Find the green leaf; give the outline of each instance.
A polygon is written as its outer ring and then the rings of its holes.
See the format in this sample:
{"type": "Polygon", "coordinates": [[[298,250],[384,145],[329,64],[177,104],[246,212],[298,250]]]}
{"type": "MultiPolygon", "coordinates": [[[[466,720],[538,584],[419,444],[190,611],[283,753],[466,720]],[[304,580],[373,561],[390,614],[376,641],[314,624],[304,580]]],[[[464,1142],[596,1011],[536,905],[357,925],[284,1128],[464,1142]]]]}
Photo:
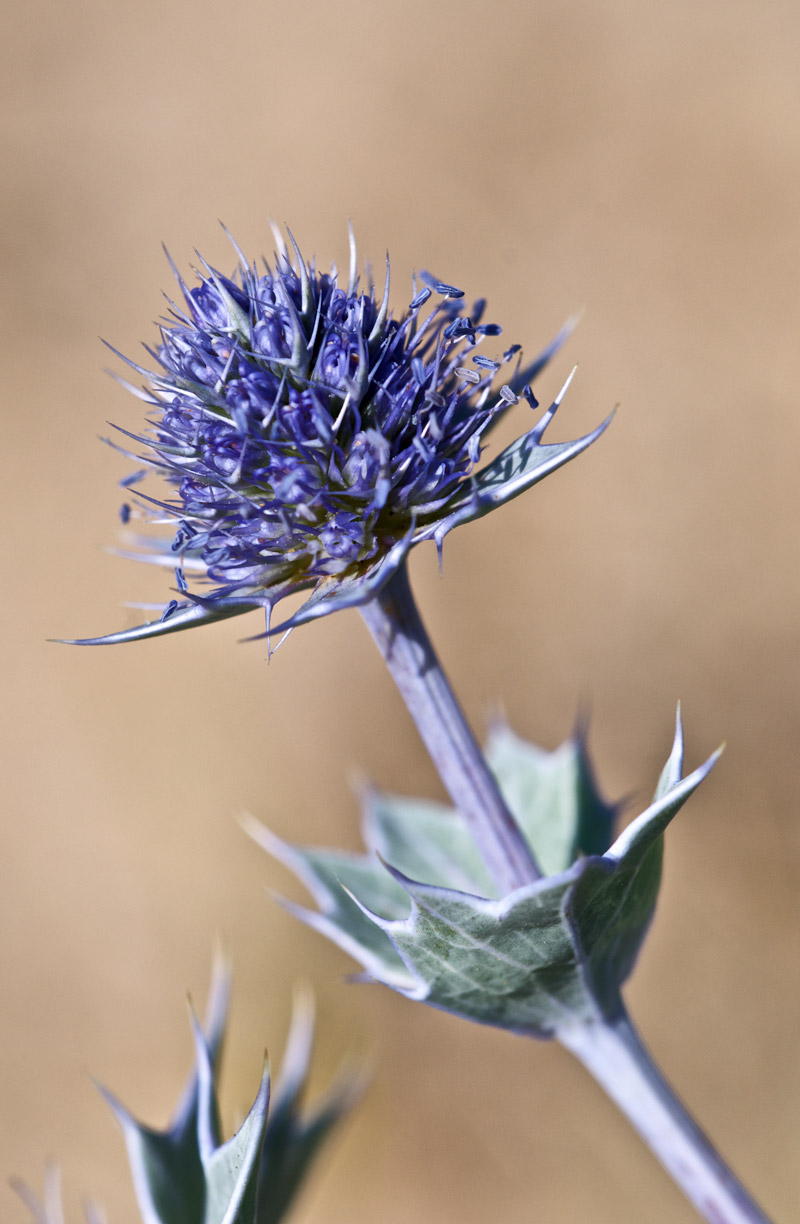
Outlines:
{"type": "Polygon", "coordinates": [[[422,884],[393,873],[413,902],[407,919],[391,921],[375,918],[419,981],[416,997],[476,1021],[543,1036],[551,1035],[564,1025],[616,1014],[620,988],[631,971],[653,914],[659,885],[664,829],[713,765],[716,756],[682,782],[674,780],[648,810],[640,816],[605,855],[580,858],[568,870],[517,890],[499,902],[422,884]]]}
{"type": "Polygon", "coordinates": [[[257,1203],[259,1167],[267,1123],[270,1091],[269,1065],[266,1059],[261,1083],[253,1106],[236,1134],[224,1144],[203,1154],[203,1164],[206,1187],[206,1196],[203,1224],[255,1224],[257,1203]]]}
{"type": "Polygon", "coordinates": [[[566,1020],[596,1018],[598,1013],[582,982],[579,952],[563,910],[570,882],[562,876],[541,881],[495,901],[417,883],[393,873],[403,884],[413,904],[408,918],[390,923],[376,918],[418,980],[414,997],[474,1021],[546,1037],[566,1020]]]}
{"type": "Polygon", "coordinates": [[[608,1015],[615,1008],[620,986],[629,977],[655,911],[661,876],[664,830],[721,756],[721,748],[684,780],[680,779],[683,744],[679,720],[673,751],[660,779],[653,804],[626,828],[604,857],[586,860],[587,866],[572,900],[573,919],[585,952],[586,965],[593,992],[608,1015]]]}
{"type": "Polygon", "coordinates": [[[576,854],[593,841],[607,847],[612,810],[598,797],[582,742],[571,742],[550,755],[523,743],[504,730],[494,738],[493,763],[515,813],[545,864],[570,865],[498,899],[476,892],[482,869],[460,819],[436,805],[371,796],[364,830],[370,847],[390,859],[382,884],[378,864],[368,856],[342,856],[320,850],[302,851],[279,844],[278,856],[300,875],[323,909],[323,915],[301,912],[301,916],[355,955],[375,977],[403,994],[475,1021],[547,1038],[566,1026],[614,1017],[620,1006],[620,988],[632,969],[653,914],[658,892],[664,829],[716,761],[718,754],[681,782],[682,734],[678,721],[673,749],[652,803],[604,853],[576,854]],[[352,904],[345,905],[335,894],[336,879],[351,888],[352,904]],[[374,932],[381,933],[397,954],[393,963],[374,932]],[[398,973],[397,958],[407,971],[398,973]]]}
{"type": "Polygon", "coordinates": [[[376,857],[289,845],[251,817],[242,821],[246,831],[259,845],[296,875],[306,887],[319,908],[314,912],[281,898],[281,903],[292,914],[337,944],[360,963],[372,977],[398,989],[413,988],[414,982],[389,939],[361,910],[352,897],[363,899],[370,909],[387,917],[397,917],[407,913],[408,901],[403,889],[393,880],[376,857]]]}
{"type": "MultiPolygon", "coordinates": [[[[390,796],[370,790],[364,798],[364,841],[383,859],[406,875],[425,883],[438,883],[451,888],[491,896],[493,884],[461,815],[447,806],[429,801],[390,796]]],[[[351,889],[371,908],[375,908],[373,902],[357,889],[351,889]]],[[[401,914],[407,913],[407,902],[404,896],[401,914]]]]}
{"type": "Polygon", "coordinates": [[[100,1089],[111,1107],[123,1131],[138,1207],[144,1224],[202,1224],[205,1192],[204,1179],[195,1136],[190,1132],[158,1132],[137,1122],[107,1090],[100,1089]]]}
{"type": "Polygon", "coordinates": [[[583,736],[579,734],[566,741],[552,753],[518,738],[506,725],[497,725],[492,729],[486,751],[487,760],[505,799],[531,847],[543,873],[547,875],[566,870],[579,854],[602,854],[611,843],[613,823],[617,812],[616,806],[607,804],[598,793],[583,736]]]}
{"type": "MultiPolygon", "coordinates": [[[[287,1051],[269,1129],[270,1076],[266,1061],[256,1100],[236,1134],[224,1144],[221,1139],[216,1082],[230,993],[230,967],[218,957],[215,962],[204,1030],[192,1012],[196,1066],[170,1127],[162,1133],[138,1123],[106,1089],[100,1088],[119,1121],[125,1137],[142,1224],[278,1224],[288,1210],[325,1136],[359,1096],[364,1079],[347,1067],[326,1097],[309,1113],[302,1108],[313,1043],[313,1000],[307,990],[296,1000],[287,1051]]],[[[58,1167],[51,1164],[46,1171],[44,1203],[18,1178],[11,1182],[38,1224],[64,1224],[58,1167]]],[[[103,1214],[87,1203],[86,1224],[105,1224],[103,1214]]]]}
{"type": "Polygon", "coordinates": [[[162,1133],[140,1124],[108,1090],[99,1085],[100,1091],[111,1107],[121,1127],[126,1144],[137,1201],[144,1224],[203,1224],[206,1192],[199,1137],[200,1133],[218,1135],[218,1118],[213,1090],[213,1078],[220,1060],[230,993],[230,967],[220,956],[214,962],[206,1021],[206,1037],[203,1041],[204,1056],[188,1083],[170,1127],[162,1133]]]}

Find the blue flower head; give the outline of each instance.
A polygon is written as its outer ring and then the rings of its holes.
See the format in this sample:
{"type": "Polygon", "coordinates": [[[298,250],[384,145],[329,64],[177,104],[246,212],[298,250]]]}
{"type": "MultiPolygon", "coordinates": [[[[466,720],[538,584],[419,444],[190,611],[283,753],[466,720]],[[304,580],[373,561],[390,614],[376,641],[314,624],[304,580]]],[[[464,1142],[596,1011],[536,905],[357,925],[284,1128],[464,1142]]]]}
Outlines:
{"type": "Polygon", "coordinates": [[[151,355],[155,371],[127,362],[148,381],[142,396],[153,411],[143,435],[127,434],[145,453],[130,453],[141,469],[122,483],[132,487],[149,468],[162,475],[170,488],[163,496],[136,495],[144,518],[172,526],[172,539],[151,541],[135,556],[174,570],[176,590],[159,619],[91,642],[115,642],[166,633],[261,607],[269,618],[279,599],[306,590],[311,596],[281,629],[369,599],[402,563],[411,546],[430,538],[440,546],[447,531],[500,505],[587,447],[605,426],[574,442],[547,446],[540,439],[561,397],[533,428],[480,472],[475,471],[487,433],[520,395],[538,409],[528,383],[558,348],[568,328],[527,368],[520,368],[517,345],[485,356],[484,343],[501,335],[498,325],[483,322],[483,300],[466,309],[463,291],[423,273],[412,282],[412,300],[398,318],[389,309],[389,264],[383,294],[360,282],[354,241],[347,287],[339,287],[336,269],[321,274],[278,234],[276,261],[261,271],[241,258],[238,273],[230,279],[204,263],[197,287],[189,289],[173,267],[186,304],[181,310],[173,304],[151,355]]]}

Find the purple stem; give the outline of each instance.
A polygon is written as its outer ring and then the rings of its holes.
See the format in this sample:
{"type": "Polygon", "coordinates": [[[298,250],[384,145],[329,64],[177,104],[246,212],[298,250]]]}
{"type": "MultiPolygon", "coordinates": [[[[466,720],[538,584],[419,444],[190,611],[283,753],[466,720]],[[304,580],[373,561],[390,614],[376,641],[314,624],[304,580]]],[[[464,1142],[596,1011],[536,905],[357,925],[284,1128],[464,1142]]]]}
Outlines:
{"type": "Polygon", "coordinates": [[[416,606],[404,563],[374,598],[361,608],[362,615],[393,677],[455,807],[466,820],[486,866],[502,896],[539,878],[541,874],[529,847],[503,799],[438,660],[416,606]]]}
{"type": "Polygon", "coordinates": [[[586,1068],[628,1119],[701,1216],[712,1224],[769,1224],[769,1220],[725,1163],[675,1094],[655,1064],[624,1011],[613,1020],[581,1025],[558,1033],[559,1040],[586,1068]]]}

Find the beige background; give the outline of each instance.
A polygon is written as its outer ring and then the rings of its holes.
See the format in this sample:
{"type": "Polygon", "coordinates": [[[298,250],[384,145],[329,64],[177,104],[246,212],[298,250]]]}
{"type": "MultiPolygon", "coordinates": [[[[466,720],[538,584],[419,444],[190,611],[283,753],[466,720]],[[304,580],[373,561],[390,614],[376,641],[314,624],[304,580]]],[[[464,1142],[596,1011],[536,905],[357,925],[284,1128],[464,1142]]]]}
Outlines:
{"type": "MultiPolygon", "coordinates": [[[[559,1050],[476,1029],[369,987],[342,986],[351,962],[293,923],[265,894],[265,885],[302,894],[240,834],[235,816],[246,808],[296,839],[358,845],[351,775],[365,769],[385,787],[438,795],[438,784],[356,614],[342,614],[298,632],[267,668],[262,645],[237,645],[246,622],[119,649],[84,651],[46,644],[45,637],[109,631],[132,620],[122,601],[162,595],[159,579],[102,551],[115,537],[123,462],[96,441],[109,419],[136,429],[140,407],[104,376],[98,332],[129,354],[151,338],[169,280],[161,239],[186,268],[196,247],[223,267],[233,262],[216,220],[223,217],[247,252],[269,251],[268,217],[285,220],[322,263],[346,258],[346,217],[377,265],[390,247],[399,307],[413,267],[428,267],[490,301],[490,316],[532,353],[574,308],[588,308],[577,334],[539,388],[552,395],[576,359],[581,367],[553,436],[575,436],[622,402],[613,430],[587,455],[503,512],[450,538],[440,583],[433,551],[417,553],[413,571],[427,618],[475,725],[501,700],[518,731],[553,747],[588,700],[600,779],[607,793],[648,795],[669,746],[675,698],[684,700],[690,765],[728,738],[725,759],[670,832],[663,901],[629,997],[646,1038],[703,1123],[778,1221],[797,1220],[800,1202],[800,907],[798,581],[799,8],[789,0],[532,2],[235,4],[11,0],[3,46],[3,513],[2,740],[5,756],[0,947],[0,1167],[40,1184],[45,1158],[60,1157],[73,1220],[85,1191],[104,1201],[115,1224],[135,1219],[120,1137],[85,1074],[88,1069],[153,1124],[165,1121],[190,1060],[183,994],[204,995],[213,938],[220,932],[238,971],[223,1099],[227,1124],[254,1095],[263,1043],[281,1049],[294,977],[310,977],[321,999],[320,1085],[347,1049],[376,1047],[376,1080],[364,1108],[335,1141],[295,1217],[299,1222],[689,1222],[694,1214],[580,1070],[559,1050]]],[[[26,1214],[0,1187],[0,1218],[17,1224],[26,1214]]]]}

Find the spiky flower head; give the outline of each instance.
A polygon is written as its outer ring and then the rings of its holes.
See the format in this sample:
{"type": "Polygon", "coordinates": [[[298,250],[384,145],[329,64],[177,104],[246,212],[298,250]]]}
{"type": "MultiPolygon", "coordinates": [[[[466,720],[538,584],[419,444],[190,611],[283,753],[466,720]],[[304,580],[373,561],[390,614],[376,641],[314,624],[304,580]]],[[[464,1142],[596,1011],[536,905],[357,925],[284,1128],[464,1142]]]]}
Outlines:
{"type": "Polygon", "coordinates": [[[559,346],[568,328],[527,368],[520,368],[518,344],[484,353],[484,344],[500,336],[501,327],[483,321],[483,300],[466,309],[463,291],[424,272],[412,281],[412,300],[397,318],[389,310],[389,260],[383,294],[360,282],[354,241],[347,287],[340,287],[335,269],[323,274],[304,260],[293,238],[291,255],[277,231],[277,255],[262,271],[241,258],[233,279],[204,264],[197,287],[189,289],[173,265],[185,302],[162,323],[159,344],[149,351],[157,370],[129,363],[148,383],[141,395],[152,410],[146,433],[127,435],[146,451],[133,454],[141,469],[122,483],[133,486],[150,469],[164,475],[170,490],[160,498],[138,493],[140,514],[173,528],[172,540],[154,541],[138,556],[175,570],[175,593],[158,620],[95,641],[119,641],[173,631],[260,607],[269,615],[279,599],[303,590],[312,593],[287,626],[371,599],[416,543],[433,538],[439,547],[448,530],[495,508],[588,446],[601,430],[569,444],[543,445],[540,438],[561,397],[533,428],[479,473],[474,472],[488,432],[520,395],[537,408],[529,383],[559,346]]]}

